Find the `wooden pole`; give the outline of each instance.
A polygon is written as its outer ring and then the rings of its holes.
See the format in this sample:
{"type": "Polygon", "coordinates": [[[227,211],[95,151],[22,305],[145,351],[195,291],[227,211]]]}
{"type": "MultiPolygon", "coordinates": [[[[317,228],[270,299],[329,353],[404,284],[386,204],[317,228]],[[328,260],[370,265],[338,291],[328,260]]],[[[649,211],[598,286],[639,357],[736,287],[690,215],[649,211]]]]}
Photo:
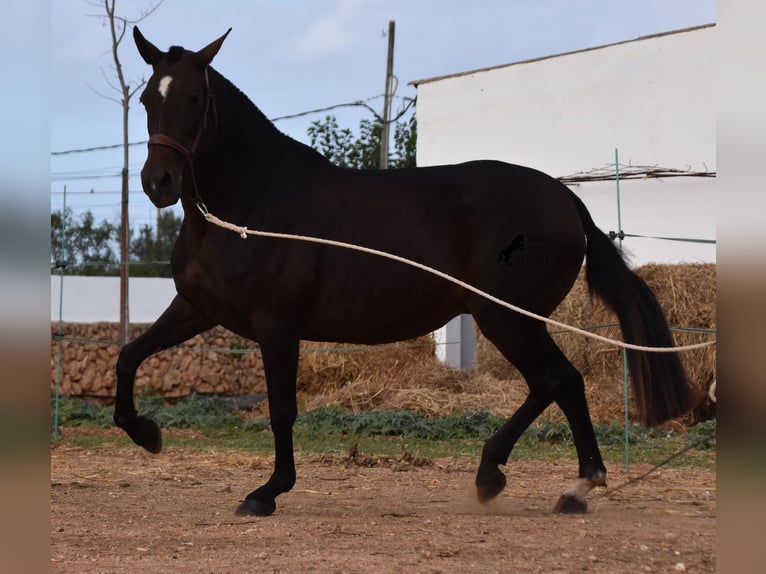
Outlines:
{"type": "Polygon", "coordinates": [[[385,88],[384,103],[383,120],[381,136],[380,155],[379,165],[381,169],[386,169],[388,164],[390,125],[391,105],[393,81],[393,65],[394,51],[395,29],[395,21],[389,21],[388,40],[387,66],[385,88]]]}

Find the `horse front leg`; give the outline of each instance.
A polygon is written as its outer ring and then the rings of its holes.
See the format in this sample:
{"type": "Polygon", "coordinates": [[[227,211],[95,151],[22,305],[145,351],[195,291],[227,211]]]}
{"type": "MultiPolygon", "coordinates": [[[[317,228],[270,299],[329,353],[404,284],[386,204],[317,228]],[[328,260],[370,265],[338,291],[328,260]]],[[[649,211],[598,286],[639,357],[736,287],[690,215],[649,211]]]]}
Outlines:
{"type": "Polygon", "coordinates": [[[299,339],[280,335],[268,337],[259,340],[266,380],[271,426],[274,438],[275,456],[275,466],[272,474],[266,483],[247,495],[235,512],[239,515],[251,515],[268,516],[276,510],[275,500],[278,495],[288,491],[294,486],[296,479],[293,446],[293,426],[297,416],[296,382],[299,352],[299,339]]]}
{"type": "Polygon", "coordinates": [[[114,419],[115,424],[126,432],[135,443],[153,453],[159,453],[162,448],[162,440],[160,428],[152,419],[138,415],[134,402],[134,384],[136,372],[141,363],[152,354],[179,344],[200,333],[212,328],[216,325],[192,307],[190,303],[177,294],[170,305],[155,323],[141,335],[123,347],[119,355],[116,366],[117,386],[114,419]]]}

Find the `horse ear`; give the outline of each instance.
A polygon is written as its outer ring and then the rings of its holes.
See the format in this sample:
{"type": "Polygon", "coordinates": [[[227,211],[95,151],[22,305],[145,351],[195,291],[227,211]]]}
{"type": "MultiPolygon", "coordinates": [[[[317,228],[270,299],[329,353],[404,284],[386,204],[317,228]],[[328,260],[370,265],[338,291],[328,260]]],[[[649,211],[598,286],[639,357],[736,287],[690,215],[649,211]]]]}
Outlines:
{"type": "Polygon", "coordinates": [[[231,32],[232,28],[229,28],[225,34],[202,49],[195,53],[195,58],[198,65],[203,68],[209,65],[218,52],[227,36],[231,32]]]}
{"type": "Polygon", "coordinates": [[[144,37],[137,26],[134,26],[133,31],[134,40],[140,54],[146,63],[154,67],[162,58],[165,54],[144,37]]]}

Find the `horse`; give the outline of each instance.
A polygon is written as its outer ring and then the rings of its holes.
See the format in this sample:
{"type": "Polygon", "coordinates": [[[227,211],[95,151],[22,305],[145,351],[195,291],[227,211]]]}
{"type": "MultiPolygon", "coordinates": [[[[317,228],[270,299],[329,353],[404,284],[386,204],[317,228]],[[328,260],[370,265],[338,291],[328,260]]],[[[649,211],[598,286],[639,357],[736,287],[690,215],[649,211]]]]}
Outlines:
{"type": "MultiPolygon", "coordinates": [[[[361,245],[417,261],[540,315],[549,316],[570,290],[585,260],[588,289],[617,314],[625,341],[641,345],[673,346],[666,318],[650,288],[631,270],[609,238],[598,229],[581,200],[558,180],[531,168],[495,161],[473,161],[462,164],[385,170],[341,168],[313,149],[281,133],[243,93],[210,65],[230,31],[196,52],[175,45],[162,52],[133,27],[136,49],[153,71],[139,99],[147,111],[148,156],[140,174],[143,190],[158,209],[181,202],[184,218],[170,261],[177,294],[154,324],[120,350],[116,365],[117,382],[114,421],[136,444],[155,454],[162,450],[160,426],[136,411],[133,397],[135,372],[145,359],[218,325],[258,344],[263,360],[275,456],[273,471],[267,481],[244,497],[235,512],[242,515],[272,515],[277,497],[293,488],[296,478],[292,430],[297,416],[296,379],[300,340],[379,345],[431,333],[459,314],[470,313],[481,331],[522,374],[530,391],[520,407],[483,445],[475,479],[476,495],[482,503],[497,497],[506,485],[504,467],[518,438],[546,407],[555,402],[570,424],[579,464],[578,476],[554,504],[554,512],[587,512],[587,492],[606,483],[606,472],[589,413],[582,376],[559,349],[543,323],[503,307],[441,277],[368,253],[271,237],[247,239],[207,222],[208,211],[225,221],[268,232],[302,234],[361,245]],[[531,235],[544,247],[546,257],[513,266],[498,260],[498,253],[531,235]]],[[[676,352],[660,354],[630,350],[628,360],[638,417],[646,425],[657,425],[690,409],[691,392],[676,352]]]]}

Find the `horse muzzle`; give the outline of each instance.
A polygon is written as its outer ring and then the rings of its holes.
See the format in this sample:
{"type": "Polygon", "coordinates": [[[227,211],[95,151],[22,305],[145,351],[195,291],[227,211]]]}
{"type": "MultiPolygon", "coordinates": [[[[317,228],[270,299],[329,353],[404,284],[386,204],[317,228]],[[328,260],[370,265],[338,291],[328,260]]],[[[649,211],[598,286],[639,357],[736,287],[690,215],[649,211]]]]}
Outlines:
{"type": "Polygon", "coordinates": [[[182,172],[166,168],[156,168],[152,169],[145,165],[141,172],[141,179],[144,192],[156,207],[160,208],[169,206],[175,204],[179,200],[181,193],[182,172]]]}

